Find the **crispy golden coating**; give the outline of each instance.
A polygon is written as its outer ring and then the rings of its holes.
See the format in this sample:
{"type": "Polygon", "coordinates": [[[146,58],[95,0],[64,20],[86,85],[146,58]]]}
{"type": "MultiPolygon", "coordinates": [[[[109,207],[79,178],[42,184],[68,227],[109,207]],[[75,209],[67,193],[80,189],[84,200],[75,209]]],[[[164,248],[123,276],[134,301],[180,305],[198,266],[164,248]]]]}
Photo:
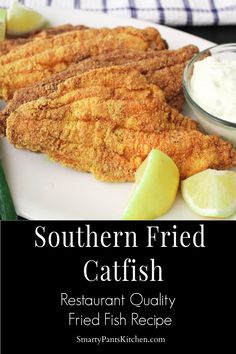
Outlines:
{"type": "Polygon", "coordinates": [[[44,39],[48,39],[56,35],[67,32],[80,29],[86,29],[86,27],[84,26],[75,26],[68,24],[64,25],[58,26],[57,27],[53,27],[31,33],[22,37],[9,39],[10,40],[1,41],[0,44],[0,57],[3,55],[8,53],[18,47],[27,43],[31,42],[35,40],[44,39]]]}
{"type": "Polygon", "coordinates": [[[99,29],[93,29],[75,30],[57,35],[50,38],[36,40],[17,47],[7,54],[0,57],[0,97],[6,100],[12,98],[14,92],[19,89],[33,84],[55,73],[66,69],[71,63],[76,62],[79,58],[83,58],[87,56],[92,56],[118,49],[131,49],[141,51],[146,51],[150,48],[160,50],[166,48],[166,43],[161,37],[158,31],[154,28],[138,29],[131,27],[119,27],[112,29],[105,28],[99,29]]]}
{"type": "Polygon", "coordinates": [[[149,82],[157,85],[163,90],[167,102],[173,107],[181,111],[184,100],[182,89],[182,77],[184,68],[187,62],[198,52],[198,48],[192,45],[190,45],[177,50],[170,50],[139,52],[131,50],[118,50],[83,60],[80,61],[76,64],[71,65],[68,69],[59,73],[53,75],[48,78],[43,80],[31,87],[27,87],[16,92],[12,100],[10,100],[3,112],[0,113],[0,136],[5,135],[6,121],[7,117],[18,107],[22,104],[39,98],[47,95],[55,91],[58,85],[69,78],[90,70],[101,67],[106,67],[114,65],[126,65],[131,68],[135,68],[145,75],[149,82]]]}
{"type": "Polygon", "coordinates": [[[77,122],[77,129],[70,132],[70,139],[66,141],[67,134],[63,130],[60,147],[46,152],[52,159],[59,162],[65,166],[84,171],[93,173],[97,179],[108,182],[130,182],[134,181],[134,176],[137,169],[153,148],[157,148],[165,153],[173,159],[178,167],[180,172],[181,179],[184,179],[194,174],[209,168],[218,169],[226,169],[236,165],[236,152],[230,143],[224,141],[216,136],[207,136],[196,130],[172,130],[152,133],[119,128],[107,122],[97,122],[94,124],[84,121],[77,122]]]}
{"type": "Polygon", "coordinates": [[[153,148],[157,148],[166,153],[174,160],[180,170],[181,178],[185,178],[193,174],[208,168],[214,168],[218,169],[229,168],[236,165],[236,153],[231,144],[215,136],[207,136],[196,130],[196,123],[169,107],[161,90],[156,86],[148,83],[146,78],[136,70],[126,67],[119,66],[93,70],[69,79],[58,85],[57,91],[37,100],[26,103],[17,108],[9,117],[7,123],[7,139],[17,147],[45,153],[50,157],[66,166],[93,173],[100,180],[112,182],[118,182],[133,181],[135,171],[153,148]]]}
{"type": "Polygon", "coordinates": [[[149,131],[155,130],[178,129],[196,129],[196,122],[190,119],[185,117],[166,103],[163,92],[156,85],[150,85],[144,76],[134,69],[126,66],[112,66],[114,67],[96,69],[68,79],[59,84],[56,91],[48,95],[37,100],[26,103],[17,108],[9,117],[17,117],[19,112],[28,112],[30,107],[33,107],[32,118],[41,120],[52,113],[57,112],[54,118],[59,120],[61,115],[80,120],[87,119],[88,114],[90,120],[106,119],[114,121],[129,129],[149,131]],[[42,109],[43,115],[34,112],[35,107],[42,109]]]}

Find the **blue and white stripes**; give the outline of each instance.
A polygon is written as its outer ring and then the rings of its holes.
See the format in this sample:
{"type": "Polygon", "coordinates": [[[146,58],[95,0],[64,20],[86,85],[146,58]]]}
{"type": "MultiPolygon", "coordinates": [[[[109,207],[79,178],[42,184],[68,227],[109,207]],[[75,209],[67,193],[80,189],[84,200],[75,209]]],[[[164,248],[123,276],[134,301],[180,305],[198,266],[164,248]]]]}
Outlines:
{"type": "MultiPolygon", "coordinates": [[[[182,25],[219,25],[236,24],[236,0],[19,0],[23,3],[28,6],[34,7],[47,5],[66,9],[77,8],[85,11],[102,12],[115,15],[131,17],[173,26],[182,25]]],[[[12,0],[0,0],[0,6],[7,8],[12,0]]]]}

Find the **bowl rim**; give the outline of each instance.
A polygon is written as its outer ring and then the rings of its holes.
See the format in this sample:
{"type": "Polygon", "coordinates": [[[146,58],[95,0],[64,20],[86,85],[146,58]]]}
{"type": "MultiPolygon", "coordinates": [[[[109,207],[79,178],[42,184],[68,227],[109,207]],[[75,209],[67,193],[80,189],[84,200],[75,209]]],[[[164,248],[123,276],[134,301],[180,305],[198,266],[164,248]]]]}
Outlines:
{"type": "Polygon", "coordinates": [[[236,128],[236,123],[224,120],[218,117],[213,115],[205,110],[198,104],[195,101],[192,97],[189,91],[187,81],[188,83],[187,75],[192,64],[202,55],[208,51],[217,48],[225,48],[231,46],[235,47],[236,50],[236,42],[234,43],[227,43],[218,45],[214,45],[205,49],[194,55],[192,59],[189,61],[184,70],[183,79],[182,81],[184,93],[187,98],[194,107],[204,115],[208,118],[218,123],[219,124],[233,128],[236,128]]]}

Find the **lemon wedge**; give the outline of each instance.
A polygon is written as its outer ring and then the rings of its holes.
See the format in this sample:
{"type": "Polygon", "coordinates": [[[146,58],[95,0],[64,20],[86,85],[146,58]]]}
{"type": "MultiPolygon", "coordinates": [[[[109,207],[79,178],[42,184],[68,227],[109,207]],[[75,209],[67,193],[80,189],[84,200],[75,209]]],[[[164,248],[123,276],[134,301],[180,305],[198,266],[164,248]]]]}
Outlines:
{"type": "Polygon", "coordinates": [[[147,220],[154,219],[166,213],[170,208],[175,200],[179,182],[179,172],[177,167],[171,158],[162,152],[156,149],[153,149],[148,156],[136,171],[135,180],[135,184],[127,206],[122,217],[123,220],[147,220]]]}
{"type": "Polygon", "coordinates": [[[18,2],[19,1],[13,0],[12,4],[7,13],[7,34],[11,36],[17,36],[26,34],[37,30],[41,28],[45,25],[46,21],[44,17],[39,13],[31,9],[26,7],[18,2]]]}
{"type": "Polygon", "coordinates": [[[229,217],[236,213],[236,173],[231,171],[220,171],[209,169],[196,174],[181,182],[181,188],[183,197],[188,206],[197,214],[202,216],[221,217],[229,217]]]}
{"type": "Polygon", "coordinates": [[[5,9],[1,9],[0,7],[0,41],[3,41],[5,39],[6,29],[6,22],[7,10],[5,9]]]}

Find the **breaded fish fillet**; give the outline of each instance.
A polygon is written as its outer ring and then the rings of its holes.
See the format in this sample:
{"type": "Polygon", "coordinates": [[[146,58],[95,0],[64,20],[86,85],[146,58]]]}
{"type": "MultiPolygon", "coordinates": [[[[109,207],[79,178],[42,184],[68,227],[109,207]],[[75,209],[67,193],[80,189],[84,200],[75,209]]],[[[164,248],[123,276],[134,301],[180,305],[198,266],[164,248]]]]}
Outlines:
{"type": "Polygon", "coordinates": [[[46,29],[34,32],[19,38],[14,38],[0,42],[0,57],[5,54],[6,54],[15,49],[15,48],[35,40],[44,39],[48,39],[56,35],[67,32],[80,29],[86,29],[87,27],[81,25],[75,26],[69,24],[65,24],[60,26],[48,28],[46,29]]]}
{"type": "Polygon", "coordinates": [[[31,87],[27,87],[16,92],[12,100],[9,101],[5,109],[0,114],[0,136],[5,135],[6,119],[17,107],[26,102],[37,99],[55,91],[58,85],[67,79],[92,69],[117,65],[126,65],[130,67],[135,68],[145,75],[150,83],[158,85],[164,92],[167,102],[173,107],[181,111],[184,100],[182,89],[182,77],[185,65],[198,51],[198,48],[192,45],[190,45],[177,50],[171,50],[138,52],[130,50],[119,50],[104,54],[80,61],[76,64],[72,65],[65,71],[55,74],[48,78],[43,80],[31,87]]]}
{"type": "Polygon", "coordinates": [[[100,29],[95,29],[75,30],[57,35],[51,38],[37,40],[15,48],[7,54],[0,57],[0,97],[6,100],[12,97],[14,92],[19,89],[33,84],[54,73],[64,70],[72,63],[81,58],[96,55],[118,49],[132,49],[140,51],[146,51],[151,48],[160,50],[166,48],[166,43],[161,37],[158,31],[154,28],[138,29],[131,27],[118,27],[113,29],[104,28],[100,29]]]}
{"type": "Polygon", "coordinates": [[[174,160],[180,170],[181,178],[185,178],[195,173],[208,168],[227,168],[236,165],[236,152],[230,144],[215,136],[207,136],[196,130],[196,123],[168,106],[161,90],[156,86],[148,83],[144,76],[132,68],[118,66],[116,67],[97,69],[67,80],[58,86],[57,91],[35,101],[29,102],[22,105],[9,116],[7,123],[7,139],[17,147],[45,153],[52,159],[72,168],[93,173],[100,180],[112,182],[118,182],[133,181],[135,172],[152,148],[157,148],[166,153],[174,160]]]}

